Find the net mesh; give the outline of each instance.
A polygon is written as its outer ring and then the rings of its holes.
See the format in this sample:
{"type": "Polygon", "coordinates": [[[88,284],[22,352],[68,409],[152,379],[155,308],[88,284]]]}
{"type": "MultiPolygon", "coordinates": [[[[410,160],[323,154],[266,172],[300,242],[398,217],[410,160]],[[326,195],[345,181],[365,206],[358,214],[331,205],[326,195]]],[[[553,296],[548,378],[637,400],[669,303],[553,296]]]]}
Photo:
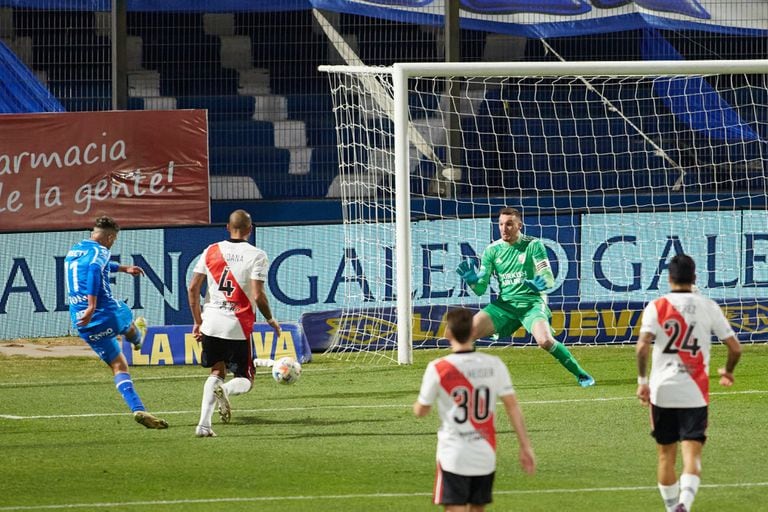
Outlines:
{"type": "MultiPolygon", "coordinates": [[[[494,297],[495,287],[484,297],[475,297],[453,270],[462,259],[478,260],[485,247],[499,236],[495,221],[501,206],[517,207],[522,213],[525,233],[543,239],[557,282],[548,295],[556,337],[570,344],[623,343],[634,341],[644,303],[668,290],[666,268],[675,253],[691,253],[698,263],[699,289],[723,305],[727,315],[745,341],[760,338],[760,282],[768,277],[763,255],[767,247],[761,224],[765,222],[766,76],[723,74],[705,76],[419,77],[409,79],[408,111],[412,260],[409,285],[413,302],[413,347],[440,345],[442,319],[448,306],[461,305],[479,309],[494,297]],[[448,149],[448,141],[458,141],[458,147],[448,149]]],[[[356,358],[395,358],[390,351],[396,347],[395,176],[392,83],[388,68],[330,74],[339,145],[347,256],[346,306],[331,351],[353,352],[356,358]]],[[[534,342],[521,328],[510,338],[480,340],[488,344],[526,344],[534,342]]]]}

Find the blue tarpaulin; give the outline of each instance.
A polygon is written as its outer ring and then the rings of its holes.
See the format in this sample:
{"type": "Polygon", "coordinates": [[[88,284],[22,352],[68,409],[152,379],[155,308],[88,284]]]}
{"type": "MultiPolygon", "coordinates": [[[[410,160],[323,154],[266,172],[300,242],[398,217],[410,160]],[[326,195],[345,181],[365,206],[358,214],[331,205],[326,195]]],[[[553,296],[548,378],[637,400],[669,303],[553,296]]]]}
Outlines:
{"type": "MultiPolygon", "coordinates": [[[[700,77],[657,78],[654,82],[654,91],[677,118],[683,121],[693,129],[702,133],[709,137],[732,143],[760,140],[758,135],[741,119],[739,115],[706,80],[700,77]]],[[[644,60],[684,60],[676,50],[661,34],[654,30],[645,30],[642,44],[642,52],[644,60]]]]}
{"type": "Polygon", "coordinates": [[[0,113],[58,112],[65,110],[57,99],[42,85],[31,71],[4,43],[0,40],[0,113]]]}
{"type": "MultiPolygon", "coordinates": [[[[459,0],[461,28],[501,33],[532,38],[544,38],[565,37],[650,28],[677,30],[700,30],[734,35],[755,36],[768,34],[764,22],[764,9],[759,2],[752,4],[741,2],[737,11],[721,0],[463,0],[459,0]]],[[[403,22],[422,24],[442,25],[446,0],[311,0],[312,6],[319,9],[369,16],[403,22]]]]}

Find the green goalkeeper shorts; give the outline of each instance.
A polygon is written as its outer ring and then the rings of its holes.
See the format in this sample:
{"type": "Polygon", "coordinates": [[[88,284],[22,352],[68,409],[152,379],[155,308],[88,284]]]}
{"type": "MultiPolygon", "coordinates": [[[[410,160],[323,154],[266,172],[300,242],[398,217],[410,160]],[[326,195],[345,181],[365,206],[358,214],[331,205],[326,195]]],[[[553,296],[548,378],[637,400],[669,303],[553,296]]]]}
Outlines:
{"type": "Polygon", "coordinates": [[[531,304],[524,304],[514,305],[498,299],[485,306],[483,309],[491,318],[497,334],[500,337],[509,337],[522,326],[530,333],[535,322],[542,319],[549,323],[552,316],[551,311],[544,301],[537,301],[531,304]]]}

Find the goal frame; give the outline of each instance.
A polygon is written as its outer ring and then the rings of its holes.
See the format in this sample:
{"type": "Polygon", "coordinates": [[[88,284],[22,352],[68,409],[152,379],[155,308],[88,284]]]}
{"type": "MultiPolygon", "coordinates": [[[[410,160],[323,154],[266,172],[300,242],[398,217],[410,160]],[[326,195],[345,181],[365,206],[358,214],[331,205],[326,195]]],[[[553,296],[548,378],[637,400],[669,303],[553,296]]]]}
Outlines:
{"type": "Polygon", "coordinates": [[[410,78],[461,77],[485,78],[494,77],[560,77],[565,76],[584,77],[605,76],[620,77],[710,75],[721,74],[768,74],[768,59],[748,60],[712,60],[614,61],[542,62],[410,63],[396,63],[389,67],[328,65],[319,67],[319,71],[345,73],[388,74],[392,76],[393,90],[393,111],[395,183],[395,245],[394,264],[396,268],[397,320],[397,348],[399,364],[412,364],[413,342],[411,284],[411,223],[409,153],[409,129],[408,82],[410,78]]]}

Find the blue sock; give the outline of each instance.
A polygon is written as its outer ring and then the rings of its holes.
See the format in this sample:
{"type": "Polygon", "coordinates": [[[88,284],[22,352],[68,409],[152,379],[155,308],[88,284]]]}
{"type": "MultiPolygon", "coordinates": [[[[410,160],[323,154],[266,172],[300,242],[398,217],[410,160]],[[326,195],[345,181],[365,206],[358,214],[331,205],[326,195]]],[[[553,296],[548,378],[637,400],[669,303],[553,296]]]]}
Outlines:
{"type": "Polygon", "coordinates": [[[141,334],[139,330],[139,329],[134,327],[133,329],[129,329],[124,335],[126,339],[126,340],[135,345],[141,338],[141,334]],[[128,335],[131,332],[133,332],[133,336],[128,335]]]}
{"type": "Polygon", "coordinates": [[[144,411],[145,408],[141,400],[135,390],[130,375],[127,373],[119,373],[114,376],[114,381],[117,389],[132,412],[140,411],[144,411]]]}

